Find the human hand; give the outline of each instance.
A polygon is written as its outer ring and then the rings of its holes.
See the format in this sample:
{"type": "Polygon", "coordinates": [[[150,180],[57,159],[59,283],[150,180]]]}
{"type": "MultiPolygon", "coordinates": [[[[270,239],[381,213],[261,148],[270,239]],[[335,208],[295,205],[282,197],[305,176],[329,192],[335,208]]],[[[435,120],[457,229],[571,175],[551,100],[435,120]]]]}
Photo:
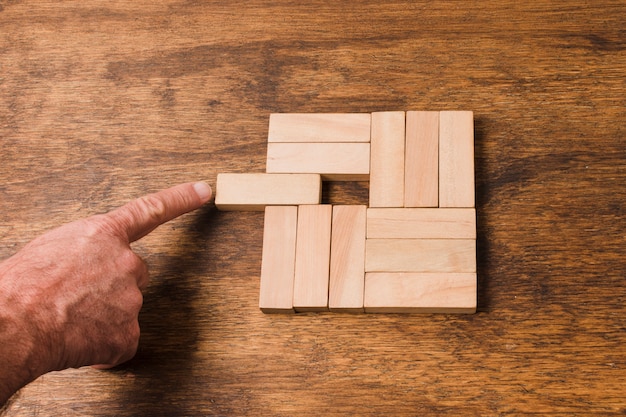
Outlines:
{"type": "Polygon", "coordinates": [[[39,376],[49,371],[95,364],[117,365],[133,357],[137,348],[139,337],[138,315],[143,300],[141,290],[148,285],[148,273],[146,265],[130,248],[130,243],[144,236],[163,223],[199,207],[211,199],[213,191],[204,183],[186,183],[140,198],[106,214],[93,216],[64,225],[38,237],[13,256],[0,264],[0,405],[6,399],[4,393],[12,388],[17,389],[39,376]],[[12,379],[17,380],[12,384],[6,382],[12,379]]]}

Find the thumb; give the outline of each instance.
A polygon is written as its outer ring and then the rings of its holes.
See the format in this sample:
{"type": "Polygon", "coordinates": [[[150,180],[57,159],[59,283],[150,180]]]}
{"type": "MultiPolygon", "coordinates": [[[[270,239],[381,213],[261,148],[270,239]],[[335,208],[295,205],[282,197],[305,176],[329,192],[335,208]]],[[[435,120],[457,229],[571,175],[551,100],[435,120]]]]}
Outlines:
{"type": "Polygon", "coordinates": [[[104,215],[112,222],[116,229],[121,230],[131,243],[146,235],[160,225],[190,211],[197,209],[212,198],[212,191],[210,186],[203,182],[181,184],[159,192],[141,197],[104,215]]]}

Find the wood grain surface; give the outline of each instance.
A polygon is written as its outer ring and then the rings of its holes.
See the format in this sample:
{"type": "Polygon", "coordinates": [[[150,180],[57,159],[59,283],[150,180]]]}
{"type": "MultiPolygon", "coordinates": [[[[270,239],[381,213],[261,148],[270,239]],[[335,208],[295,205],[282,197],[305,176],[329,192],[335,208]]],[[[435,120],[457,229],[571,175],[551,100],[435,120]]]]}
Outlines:
{"type": "MultiPolygon", "coordinates": [[[[5,259],[38,234],[64,222],[111,209],[139,195],[181,182],[203,179],[214,185],[218,172],[264,172],[269,115],[273,112],[363,112],[405,110],[470,110],[474,111],[478,264],[478,312],[474,315],[356,315],[332,313],[264,315],[258,309],[263,213],[218,212],[209,206],[169,223],[134,245],[150,266],[152,279],[141,315],[142,337],[136,358],[110,372],[86,368],[47,374],[20,391],[4,413],[8,416],[232,416],[611,415],[626,414],[626,224],[626,4],[621,0],[573,1],[313,1],[102,1],[2,0],[0,4],[0,258],[5,259]]],[[[367,183],[325,184],[324,202],[367,204],[367,183]]]]}

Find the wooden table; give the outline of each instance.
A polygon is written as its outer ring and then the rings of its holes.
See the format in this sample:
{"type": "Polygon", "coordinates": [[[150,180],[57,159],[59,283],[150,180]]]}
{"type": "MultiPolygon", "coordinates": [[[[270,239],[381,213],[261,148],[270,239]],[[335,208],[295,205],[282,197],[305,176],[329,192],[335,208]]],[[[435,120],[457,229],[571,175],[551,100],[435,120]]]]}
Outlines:
{"type": "MultiPolygon", "coordinates": [[[[264,315],[257,308],[263,213],[223,213],[207,207],[169,223],[134,246],[151,266],[152,281],[140,319],[143,333],[136,359],[112,371],[77,369],[45,375],[20,392],[6,412],[8,416],[97,416],[518,415],[522,414],[623,415],[626,410],[626,223],[626,4],[621,0],[553,2],[547,1],[281,1],[141,1],[125,2],[26,0],[0,2],[0,258],[8,257],[33,237],[61,223],[113,208],[137,196],[181,182],[203,179],[214,185],[218,172],[263,172],[268,121],[271,112],[365,112],[387,110],[473,110],[475,114],[478,229],[479,311],[476,315],[356,315],[330,314],[264,315]]],[[[367,201],[367,183],[327,185],[324,201],[338,203],[367,201]]]]}

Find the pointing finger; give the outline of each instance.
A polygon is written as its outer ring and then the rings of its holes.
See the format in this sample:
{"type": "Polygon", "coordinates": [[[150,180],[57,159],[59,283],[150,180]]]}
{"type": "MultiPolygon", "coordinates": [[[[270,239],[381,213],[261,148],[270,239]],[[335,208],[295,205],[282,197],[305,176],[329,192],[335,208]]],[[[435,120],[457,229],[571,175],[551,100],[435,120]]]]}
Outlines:
{"type": "Polygon", "coordinates": [[[160,225],[190,211],[195,210],[211,199],[212,191],[209,185],[203,182],[181,184],[159,192],[141,197],[111,212],[106,215],[116,228],[124,233],[130,243],[146,235],[160,225]]]}

